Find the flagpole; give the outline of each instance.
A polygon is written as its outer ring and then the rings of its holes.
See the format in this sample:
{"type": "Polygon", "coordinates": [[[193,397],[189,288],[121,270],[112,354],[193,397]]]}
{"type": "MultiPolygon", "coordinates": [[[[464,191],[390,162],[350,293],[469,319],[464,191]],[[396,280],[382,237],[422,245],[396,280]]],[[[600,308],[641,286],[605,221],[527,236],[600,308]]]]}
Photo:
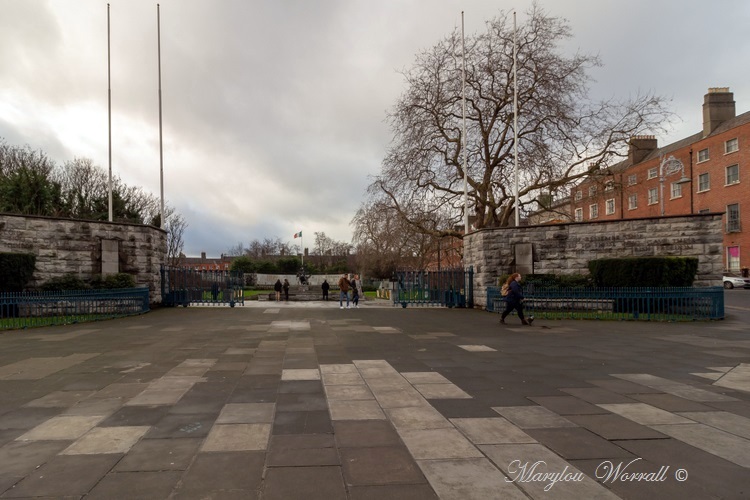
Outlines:
{"type": "Polygon", "coordinates": [[[463,131],[462,135],[463,141],[463,159],[464,181],[464,234],[468,234],[469,230],[468,215],[468,185],[467,162],[467,149],[466,126],[466,101],[465,97],[466,77],[465,45],[464,32],[464,14],[463,10],[461,14],[462,18],[462,96],[463,118],[463,131]]]}
{"type": "Polygon", "coordinates": [[[165,224],[164,193],[163,168],[163,156],[162,121],[162,99],[161,78],[160,33],[160,5],[157,3],[157,35],[158,57],[158,91],[159,113],[159,142],[160,164],[160,189],[161,193],[160,204],[160,228],[164,230],[165,224]]]}
{"type": "Polygon", "coordinates": [[[518,133],[517,135],[518,126],[517,115],[518,117],[517,98],[517,43],[516,38],[517,34],[516,21],[516,14],[515,10],[513,14],[514,24],[513,53],[513,71],[514,93],[514,109],[513,113],[514,119],[514,165],[515,187],[515,195],[514,199],[515,211],[515,226],[519,228],[520,224],[519,191],[518,160],[518,133]]]}
{"type": "Polygon", "coordinates": [[[301,264],[304,269],[304,248],[303,235],[303,231],[300,231],[301,249],[301,264]]]}
{"type": "Polygon", "coordinates": [[[111,120],[111,62],[110,39],[110,5],[108,2],[107,7],[107,41],[108,63],[108,130],[109,152],[109,163],[108,186],[108,221],[113,222],[113,208],[112,185],[112,143],[111,120]]]}

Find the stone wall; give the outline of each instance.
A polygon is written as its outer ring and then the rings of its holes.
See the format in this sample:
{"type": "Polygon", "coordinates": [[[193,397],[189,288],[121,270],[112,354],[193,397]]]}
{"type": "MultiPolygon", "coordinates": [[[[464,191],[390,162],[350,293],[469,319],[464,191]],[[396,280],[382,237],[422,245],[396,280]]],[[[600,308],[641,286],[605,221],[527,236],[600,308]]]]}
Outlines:
{"type": "Polygon", "coordinates": [[[148,286],[152,303],[161,303],[160,276],[160,265],[164,261],[166,248],[166,232],[155,227],[133,224],[0,214],[0,252],[29,253],[36,255],[36,269],[29,287],[34,288],[51,279],[71,273],[87,281],[94,275],[121,272],[133,275],[138,286],[148,286]]]}
{"type": "Polygon", "coordinates": [[[698,257],[699,265],[695,286],[721,285],[721,276],[724,268],[722,250],[723,230],[721,213],[580,223],[484,229],[468,234],[464,239],[464,264],[474,266],[474,300],[476,306],[485,307],[487,286],[496,286],[498,276],[516,271],[515,248],[533,246],[533,273],[538,274],[588,274],[588,262],[595,259],[613,257],[668,256],[698,257]]]}

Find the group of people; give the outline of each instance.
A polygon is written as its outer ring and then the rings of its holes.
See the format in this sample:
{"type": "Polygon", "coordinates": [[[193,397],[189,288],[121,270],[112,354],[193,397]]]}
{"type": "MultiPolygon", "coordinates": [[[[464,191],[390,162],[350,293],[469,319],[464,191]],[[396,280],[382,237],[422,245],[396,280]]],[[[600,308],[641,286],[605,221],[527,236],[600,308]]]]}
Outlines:
{"type": "MultiPolygon", "coordinates": [[[[340,308],[344,310],[344,301],[346,301],[346,308],[351,308],[352,304],[354,308],[358,308],[361,285],[358,275],[344,274],[338,281],[338,286],[340,290],[340,308]]],[[[330,285],[325,279],[321,286],[323,293],[323,300],[329,300],[329,293],[330,285]]]]}
{"type": "Polygon", "coordinates": [[[274,284],[274,288],[276,296],[276,301],[281,301],[281,293],[283,290],[285,298],[285,302],[289,300],[289,290],[290,284],[286,278],[283,283],[277,279],[276,283],[274,284]]]}

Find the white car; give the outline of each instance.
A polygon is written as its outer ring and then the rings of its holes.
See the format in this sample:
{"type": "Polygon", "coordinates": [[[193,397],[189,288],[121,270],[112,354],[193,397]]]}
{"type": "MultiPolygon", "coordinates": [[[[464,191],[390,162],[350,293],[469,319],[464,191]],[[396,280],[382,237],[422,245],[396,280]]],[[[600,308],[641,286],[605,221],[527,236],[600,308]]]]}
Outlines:
{"type": "Polygon", "coordinates": [[[750,289],[750,278],[745,278],[733,276],[729,276],[725,275],[723,278],[723,285],[725,289],[742,288],[746,288],[750,289]]]}

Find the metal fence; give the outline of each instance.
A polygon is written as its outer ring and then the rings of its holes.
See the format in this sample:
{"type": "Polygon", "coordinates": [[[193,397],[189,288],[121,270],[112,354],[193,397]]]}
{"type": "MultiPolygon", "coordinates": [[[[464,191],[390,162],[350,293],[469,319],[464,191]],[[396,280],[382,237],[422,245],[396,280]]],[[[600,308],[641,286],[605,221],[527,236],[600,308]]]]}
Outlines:
{"type": "Polygon", "coordinates": [[[99,320],[145,313],[149,311],[149,290],[145,288],[130,288],[130,289],[84,290],[49,292],[0,293],[0,330],[15,329],[39,326],[66,324],[99,320]]]}
{"type": "Polygon", "coordinates": [[[162,304],[166,306],[182,306],[186,307],[191,304],[222,305],[226,304],[233,307],[237,304],[244,305],[244,296],[243,291],[244,277],[242,272],[228,271],[202,271],[184,268],[161,266],[161,282],[162,304]]]}
{"type": "Polygon", "coordinates": [[[434,271],[419,270],[403,271],[397,271],[394,276],[395,285],[394,289],[396,293],[391,296],[395,305],[401,305],[404,309],[407,305],[418,306],[473,307],[473,267],[467,269],[459,268],[434,271]]]}
{"type": "MultiPolygon", "coordinates": [[[[558,288],[534,286],[525,291],[524,309],[527,315],[545,319],[590,319],[613,320],[670,321],[686,321],[715,320],[724,318],[724,291],[722,287],[672,287],[584,288],[558,288]]],[[[499,287],[488,287],[487,296],[487,310],[493,312],[502,312],[505,306],[499,287]]]]}

